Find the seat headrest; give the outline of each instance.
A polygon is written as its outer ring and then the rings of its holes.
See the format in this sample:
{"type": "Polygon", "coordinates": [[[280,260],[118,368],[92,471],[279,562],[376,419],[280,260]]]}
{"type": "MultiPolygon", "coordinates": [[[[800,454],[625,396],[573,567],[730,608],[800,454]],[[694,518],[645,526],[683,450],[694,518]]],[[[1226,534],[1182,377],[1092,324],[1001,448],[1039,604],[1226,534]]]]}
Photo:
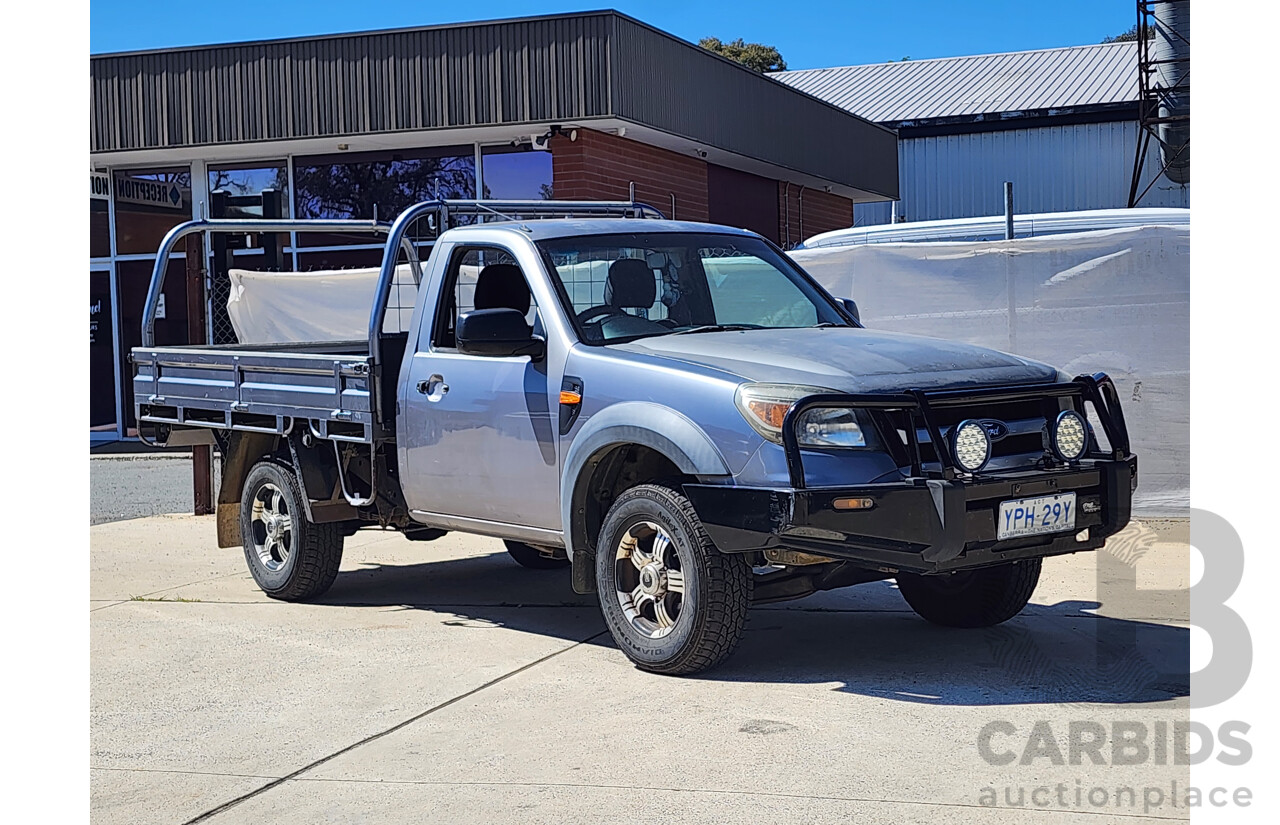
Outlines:
{"type": "Polygon", "coordinates": [[[654,304],[657,294],[655,277],[645,261],[633,258],[624,258],[614,261],[609,267],[604,298],[607,305],[620,309],[633,308],[649,308],[654,304]]]}
{"type": "Polygon", "coordinates": [[[520,269],[514,264],[492,264],[485,267],[478,276],[474,294],[473,304],[475,309],[512,308],[523,314],[527,313],[531,304],[531,295],[520,269]]]}

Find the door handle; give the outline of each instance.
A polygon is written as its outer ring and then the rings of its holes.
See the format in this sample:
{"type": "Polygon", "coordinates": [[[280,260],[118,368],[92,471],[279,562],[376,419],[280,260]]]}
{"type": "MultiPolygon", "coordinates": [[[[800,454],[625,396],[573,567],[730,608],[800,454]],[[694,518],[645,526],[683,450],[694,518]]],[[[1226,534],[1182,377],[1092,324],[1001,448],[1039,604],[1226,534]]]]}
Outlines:
{"type": "Polygon", "coordinates": [[[433,401],[439,401],[448,392],[449,388],[441,375],[435,374],[424,380],[420,380],[415,387],[419,393],[427,396],[428,400],[433,401]]]}

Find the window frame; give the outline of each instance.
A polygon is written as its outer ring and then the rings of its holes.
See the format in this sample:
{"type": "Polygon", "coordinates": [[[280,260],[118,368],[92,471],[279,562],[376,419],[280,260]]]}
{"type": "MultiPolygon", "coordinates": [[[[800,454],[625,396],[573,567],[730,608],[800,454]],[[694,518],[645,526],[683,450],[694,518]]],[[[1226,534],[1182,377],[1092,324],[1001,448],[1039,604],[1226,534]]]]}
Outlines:
{"type": "Polygon", "coordinates": [[[535,318],[540,311],[532,289],[530,279],[514,250],[496,242],[468,242],[455,245],[446,264],[438,294],[434,303],[434,317],[429,325],[422,325],[422,329],[431,331],[424,348],[421,333],[418,342],[418,351],[441,352],[461,354],[456,345],[457,295],[457,282],[463,259],[471,252],[489,250],[504,253],[520,271],[531,296],[531,307],[535,312],[535,318]],[[453,338],[453,346],[440,343],[445,334],[453,338]]]}

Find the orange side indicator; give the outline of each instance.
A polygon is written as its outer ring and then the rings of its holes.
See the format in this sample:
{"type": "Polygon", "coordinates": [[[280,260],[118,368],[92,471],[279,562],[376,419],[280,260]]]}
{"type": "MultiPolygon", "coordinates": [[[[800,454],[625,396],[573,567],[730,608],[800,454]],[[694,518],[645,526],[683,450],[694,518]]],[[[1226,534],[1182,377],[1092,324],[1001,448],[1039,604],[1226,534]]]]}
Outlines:
{"type": "Polygon", "coordinates": [[[840,498],[834,500],[833,505],[835,509],[846,510],[853,510],[870,509],[875,506],[872,498],[840,498]]]}
{"type": "Polygon", "coordinates": [[[577,405],[581,403],[582,397],[580,393],[569,390],[561,390],[560,395],[560,404],[565,405],[577,405]]]}

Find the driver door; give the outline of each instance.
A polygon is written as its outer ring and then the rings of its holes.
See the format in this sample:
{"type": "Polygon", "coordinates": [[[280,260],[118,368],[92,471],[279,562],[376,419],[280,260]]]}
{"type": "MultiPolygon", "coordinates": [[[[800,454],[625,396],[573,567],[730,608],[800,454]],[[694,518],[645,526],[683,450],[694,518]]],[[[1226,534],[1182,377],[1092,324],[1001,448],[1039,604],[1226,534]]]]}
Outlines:
{"type": "Polygon", "coordinates": [[[417,513],[442,515],[477,521],[556,530],[560,524],[557,451],[558,376],[555,380],[557,400],[551,404],[547,358],[534,363],[528,356],[490,357],[460,354],[454,336],[458,317],[469,310],[506,306],[523,310],[536,332],[539,327],[538,309],[529,294],[527,279],[508,250],[498,246],[459,246],[453,250],[440,292],[434,324],[423,320],[404,389],[402,485],[408,506],[417,513]]]}

